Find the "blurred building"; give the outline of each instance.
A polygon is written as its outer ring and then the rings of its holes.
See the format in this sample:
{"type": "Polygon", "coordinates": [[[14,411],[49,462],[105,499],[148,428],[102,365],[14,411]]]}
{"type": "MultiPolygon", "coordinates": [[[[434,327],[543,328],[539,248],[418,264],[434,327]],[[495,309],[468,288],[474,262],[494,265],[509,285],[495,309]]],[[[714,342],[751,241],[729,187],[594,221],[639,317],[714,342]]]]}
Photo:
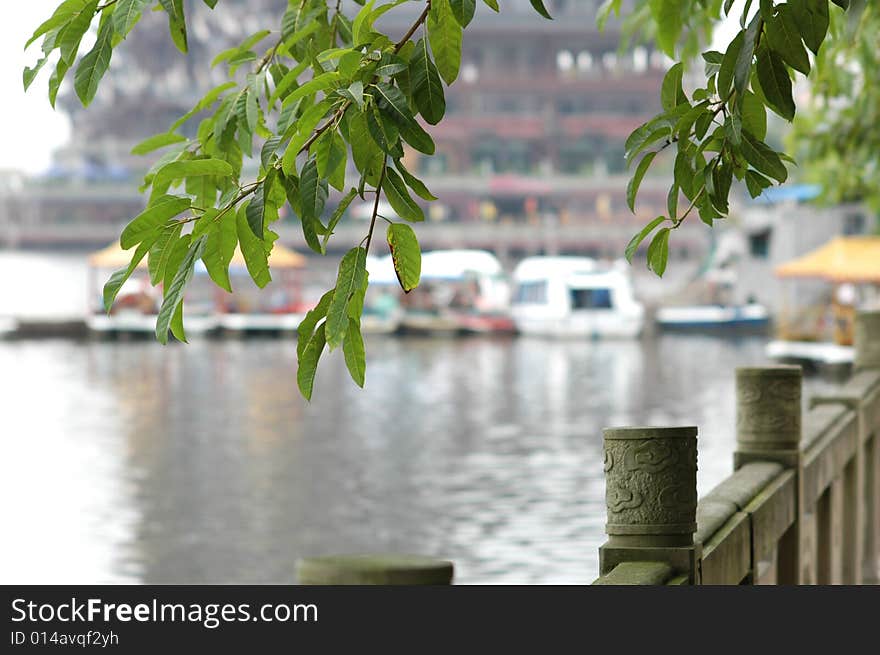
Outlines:
{"type": "MultiPolygon", "coordinates": [[[[438,146],[434,157],[406,156],[440,200],[425,207],[432,224],[426,235],[426,247],[491,247],[513,255],[540,252],[619,256],[632,234],[653,217],[665,212],[667,186],[659,159],[660,177],[648,177],[643,183],[634,217],[626,206],[623,144],[630,131],[659,111],[659,89],[669,61],[661,53],[642,47],[620,51],[620,32],[613,19],[602,33],[595,26],[601,0],[554,0],[545,2],[555,19],[549,22],[537,15],[528,0],[505,0],[498,15],[479,2],[476,17],[466,31],[459,80],[447,90],[447,117],[430,130],[438,146]]],[[[164,14],[148,12],[113,56],[111,66],[92,105],[83,109],[69,88],[58,100],[72,120],[72,141],[57,153],[56,165],[39,188],[31,189],[25,203],[39,205],[27,212],[33,238],[99,242],[115,237],[120,226],[143,205],[136,189],[141,173],[155,158],[130,155],[132,144],[166,129],[211,87],[226,81],[225,66],[210,68],[212,57],[259,29],[278,24],[287,0],[226,0],[213,12],[201,2],[188,2],[190,55],[179,54],[169,38],[164,14]]],[[[672,256],[689,258],[706,251],[706,230],[696,221],[684,225],[674,239],[672,256]]],[[[384,15],[382,26],[392,34],[403,34],[422,7],[414,1],[384,15]]],[[[281,230],[282,239],[295,247],[303,244],[295,224],[281,230]]],[[[28,229],[17,232],[27,242],[28,229]]],[[[194,133],[196,121],[184,128],[194,133]]]]}

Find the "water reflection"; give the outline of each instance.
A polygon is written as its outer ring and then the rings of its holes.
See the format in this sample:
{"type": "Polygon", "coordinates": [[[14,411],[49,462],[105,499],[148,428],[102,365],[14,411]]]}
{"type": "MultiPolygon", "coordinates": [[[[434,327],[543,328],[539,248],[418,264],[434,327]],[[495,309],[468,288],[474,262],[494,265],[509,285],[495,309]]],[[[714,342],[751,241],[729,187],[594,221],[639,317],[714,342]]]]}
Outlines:
{"type": "Polygon", "coordinates": [[[296,557],[347,551],[408,551],[454,558],[460,583],[589,583],[595,576],[605,517],[601,428],[629,424],[699,424],[700,430],[699,490],[703,493],[729,473],[733,446],[734,366],[763,363],[763,340],[727,341],[696,337],[665,337],[633,342],[557,342],[534,339],[369,339],[367,389],[359,390],[349,381],[340,352],[331,354],[319,369],[314,402],[306,405],[296,393],[294,341],[201,341],[164,348],[150,342],[25,342],[0,344],[0,381],[4,418],[3,488],[7,534],[0,578],[5,582],[291,583],[296,557]]]}

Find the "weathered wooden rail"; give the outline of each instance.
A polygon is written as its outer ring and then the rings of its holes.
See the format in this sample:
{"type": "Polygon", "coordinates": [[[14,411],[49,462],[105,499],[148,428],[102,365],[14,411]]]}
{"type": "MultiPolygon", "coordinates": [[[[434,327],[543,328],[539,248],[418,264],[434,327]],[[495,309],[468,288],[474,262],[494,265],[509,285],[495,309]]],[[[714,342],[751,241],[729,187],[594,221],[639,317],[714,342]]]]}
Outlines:
{"type": "MultiPolygon", "coordinates": [[[[732,474],[701,499],[696,498],[697,427],[610,428],[605,430],[607,541],[600,549],[600,575],[594,585],[880,584],[880,311],[859,313],[855,333],[856,358],[853,377],[834,392],[812,397],[804,412],[801,368],[792,366],[737,369],[737,441],[732,474]]],[[[449,561],[380,555],[303,559],[299,564],[298,581],[308,584],[449,584],[454,569],[449,561]]]]}

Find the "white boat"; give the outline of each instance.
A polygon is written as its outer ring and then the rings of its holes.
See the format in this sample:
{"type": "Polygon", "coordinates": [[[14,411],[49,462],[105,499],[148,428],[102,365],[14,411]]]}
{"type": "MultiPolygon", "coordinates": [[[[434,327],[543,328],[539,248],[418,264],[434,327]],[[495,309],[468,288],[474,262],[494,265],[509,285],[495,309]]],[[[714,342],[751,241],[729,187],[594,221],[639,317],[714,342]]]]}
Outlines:
{"type": "MultiPolygon", "coordinates": [[[[156,315],[143,313],[139,311],[119,311],[111,315],[104,313],[93,313],[86,316],[86,326],[95,333],[122,333],[152,335],[156,330],[156,315]]],[[[185,317],[185,331],[188,337],[208,334],[218,328],[219,324],[217,317],[209,315],[195,315],[185,317]]]]}
{"type": "Polygon", "coordinates": [[[295,332],[306,313],[260,313],[252,312],[244,314],[227,313],[221,314],[217,317],[217,323],[224,331],[241,333],[246,332],[276,332],[280,331],[295,332]]]}
{"type": "Polygon", "coordinates": [[[781,361],[805,364],[836,365],[846,365],[854,363],[854,347],[842,345],[830,342],[817,342],[786,340],[775,340],[768,343],[765,348],[765,353],[768,358],[781,361]]]}
{"type": "Polygon", "coordinates": [[[663,329],[672,330],[725,330],[764,329],[769,325],[770,316],[766,306],[756,303],[741,305],[699,305],[663,307],[657,310],[656,321],[663,329]]]}
{"type": "Polygon", "coordinates": [[[513,319],[518,332],[527,335],[584,338],[634,338],[641,334],[644,324],[644,307],[635,297],[627,264],[619,261],[610,266],[598,264],[594,259],[579,257],[538,257],[525,258],[512,273],[515,286],[512,309],[513,319]]]}
{"type": "Polygon", "coordinates": [[[514,328],[509,314],[510,287],[500,262],[491,252],[480,250],[438,250],[424,253],[421,260],[420,285],[408,294],[401,293],[391,257],[371,258],[368,262],[370,290],[364,308],[365,317],[378,307],[374,294],[381,292],[386,302],[392,292],[399,301],[393,314],[402,332],[436,336],[449,336],[461,333],[488,333],[511,332],[514,328]]]}

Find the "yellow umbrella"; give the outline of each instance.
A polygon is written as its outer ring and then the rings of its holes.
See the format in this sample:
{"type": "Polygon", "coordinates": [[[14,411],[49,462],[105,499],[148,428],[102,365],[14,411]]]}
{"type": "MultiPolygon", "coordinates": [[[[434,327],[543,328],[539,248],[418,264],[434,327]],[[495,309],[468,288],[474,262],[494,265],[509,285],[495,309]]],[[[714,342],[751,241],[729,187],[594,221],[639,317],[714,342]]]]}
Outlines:
{"type": "MultiPolygon", "coordinates": [[[[128,265],[134,250],[123,250],[117,241],[106,247],[91,254],[88,259],[90,266],[97,268],[120,268],[128,265]]],[[[276,242],[273,247],[269,257],[269,265],[273,268],[301,268],[305,266],[307,261],[305,256],[276,242]]],[[[230,264],[243,267],[246,261],[237,247],[230,264]]],[[[147,268],[147,259],[145,258],[139,263],[138,268],[147,268]]]]}
{"type": "Polygon", "coordinates": [[[802,256],[776,267],[775,274],[780,277],[805,278],[821,279],[837,283],[861,283],[880,282],[880,237],[872,236],[836,237],[823,246],[802,256]]]}

